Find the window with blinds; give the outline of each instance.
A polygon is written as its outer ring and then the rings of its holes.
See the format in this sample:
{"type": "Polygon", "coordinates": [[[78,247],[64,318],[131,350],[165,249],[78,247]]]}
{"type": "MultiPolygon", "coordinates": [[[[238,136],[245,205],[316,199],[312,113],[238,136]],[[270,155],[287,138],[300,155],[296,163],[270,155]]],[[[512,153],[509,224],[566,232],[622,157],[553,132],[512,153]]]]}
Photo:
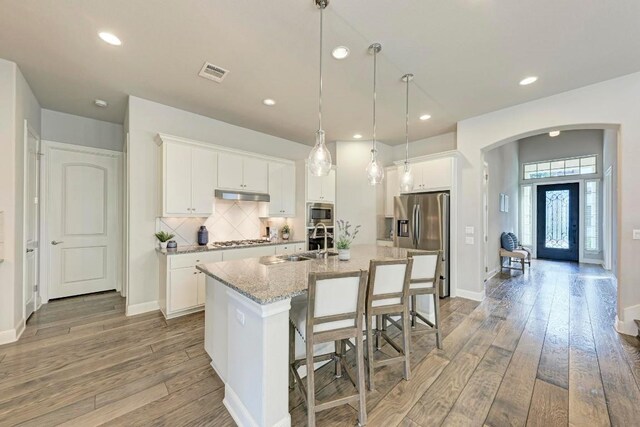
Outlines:
{"type": "Polygon", "coordinates": [[[597,155],[592,155],[575,158],[560,159],[534,163],[528,163],[523,165],[523,180],[550,178],[579,175],[593,174],[597,173],[596,161],[597,155]]]}
{"type": "Polygon", "coordinates": [[[585,181],[585,210],[584,214],[585,226],[585,251],[599,251],[599,241],[598,218],[599,214],[598,203],[598,181],[585,181]]]}

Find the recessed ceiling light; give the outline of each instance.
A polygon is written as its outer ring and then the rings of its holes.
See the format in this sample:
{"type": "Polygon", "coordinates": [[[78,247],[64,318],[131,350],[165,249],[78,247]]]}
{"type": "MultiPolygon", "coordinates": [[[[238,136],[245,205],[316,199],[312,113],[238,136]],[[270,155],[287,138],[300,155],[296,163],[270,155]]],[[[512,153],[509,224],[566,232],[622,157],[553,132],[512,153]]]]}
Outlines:
{"type": "Polygon", "coordinates": [[[523,86],[529,85],[537,81],[538,79],[539,78],[535,76],[531,76],[523,79],[518,83],[523,86]]]}
{"type": "Polygon", "coordinates": [[[101,32],[100,31],[99,36],[102,40],[111,45],[118,46],[122,44],[121,40],[116,36],[114,34],[106,32],[101,32]]]}
{"type": "Polygon", "coordinates": [[[268,98],[263,100],[263,104],[267,106],[272,106],[276,104],[275,100],[268,98]]]}
{"type": "Polygon", "coordinates": [[[340,60],[341,59],[345,59],[349,54],[349,50],[347,47],[343,46],[339,46],[335,48],[334,48],[332,52],[332,56],[336,59],[340,60]]]}
{"type": "Polygon", "coordinates": [[[109,105],[108,104],[105,100],[99,99],[95,99],[94,102],[95,105],[101,108],[105,108],[109,105]]]}
{"type": "Polygon", "coordinates": [[[431,115],[429,114],[424,114],[420,116],[419,119],[423,121],[429,120],[431,117],[431,115]]]}
{"type": "Polygon", "coordinates": [[[549,136],[552,137],[557,137],[560,133],[560,131],[556,130],[554,131],[549,132],[549,136]]]}
{"type": "Polygon", "coordinates": [[[354,134],[353,137],[355,139],[361,139],[362,137],[362,135],[360,134],[354,134]]]}

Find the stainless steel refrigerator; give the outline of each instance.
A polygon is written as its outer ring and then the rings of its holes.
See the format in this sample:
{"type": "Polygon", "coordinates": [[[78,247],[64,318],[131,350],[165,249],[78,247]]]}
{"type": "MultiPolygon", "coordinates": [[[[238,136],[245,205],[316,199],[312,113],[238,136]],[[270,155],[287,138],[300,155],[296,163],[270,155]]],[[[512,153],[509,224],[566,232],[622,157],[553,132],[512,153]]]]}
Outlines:
{"type": "Polygon", "coordinates": [[[450,257],[449,248],[450,224],[449,217],[450,197],[448,192],[436,192],[434,193],[421,193],[398,196],[394,197],[394,246],[406,248],[429,250],[443,250],[443,266],[440,281],[440,297],[449,296],[449,285],[450,257]]]}

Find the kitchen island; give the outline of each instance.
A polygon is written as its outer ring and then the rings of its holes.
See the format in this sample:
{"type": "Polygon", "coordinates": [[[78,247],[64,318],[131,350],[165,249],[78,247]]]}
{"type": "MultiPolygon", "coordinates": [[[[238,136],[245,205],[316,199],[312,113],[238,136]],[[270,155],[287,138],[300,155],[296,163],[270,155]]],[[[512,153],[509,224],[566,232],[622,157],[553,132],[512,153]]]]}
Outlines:
{"type": "Polygon", "coordinates": [[[224,403],[238,425],[243,426],[291,426],[291,421],[288,409],[288,379],[289,311],[292,298],[306,293],[309,272],[337,272],[359,270],[368,270],[370,259],[402,259],[407,257],[407,249],[369,245],[352,246],[350,261],[339,261],[337,256],[303,259],[287,256],[272,256],[198,265],[197,269],[207,274],[205,312],[205,349],[211,358],[213,367],[225,384],[225,394],[224,403]]]}

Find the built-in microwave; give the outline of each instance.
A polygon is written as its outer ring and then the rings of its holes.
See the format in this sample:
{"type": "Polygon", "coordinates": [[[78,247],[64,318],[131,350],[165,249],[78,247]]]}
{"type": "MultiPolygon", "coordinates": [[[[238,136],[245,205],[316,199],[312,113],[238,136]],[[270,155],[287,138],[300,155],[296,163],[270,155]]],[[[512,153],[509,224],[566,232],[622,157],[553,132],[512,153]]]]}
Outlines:
{"type": "Polygon", "coordinates": [[[318,224],[323,224],[326,226],[334,226],[334,205],[325,203],[308,203],[307,206],[308,211],[307,215],[308,225],[312,227],[316,226],[318,224]]]}

